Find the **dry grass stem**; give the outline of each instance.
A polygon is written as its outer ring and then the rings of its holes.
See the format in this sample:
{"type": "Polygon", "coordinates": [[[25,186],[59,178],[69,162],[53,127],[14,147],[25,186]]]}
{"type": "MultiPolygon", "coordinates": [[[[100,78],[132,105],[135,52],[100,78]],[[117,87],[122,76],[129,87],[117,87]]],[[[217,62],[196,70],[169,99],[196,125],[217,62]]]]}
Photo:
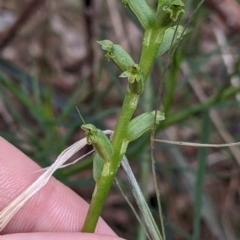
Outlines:
{"type": "MultiPolygon", "coordinates": [[[[13,217],[29,199],[33,196],[43,187],[44,187],[50,178],[57,169],[65,167],[71,165],[84,158],[87,154],[84,155],[70,163],[64,165],[64,163],[70,159],[70,158],[87,144],[86,138],[83,138],[72,145],[66,149],[60,154],[56,160],[51,166],[47,168],[45,172],[34,182],[22,193],[0,212],[0,230],[1,232],[4,228],[13,217]]],[[[113,132],[109,130],[107,130],[102,132],[106,133],[104,134],[110,134],[110,136],[113,132]]]]}

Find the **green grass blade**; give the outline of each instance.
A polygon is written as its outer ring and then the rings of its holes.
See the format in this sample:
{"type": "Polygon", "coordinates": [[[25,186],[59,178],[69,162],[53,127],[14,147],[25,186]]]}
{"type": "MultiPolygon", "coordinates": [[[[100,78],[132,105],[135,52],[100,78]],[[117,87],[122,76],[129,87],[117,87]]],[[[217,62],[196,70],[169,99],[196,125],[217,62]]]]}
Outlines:
{"type": "Polygon", "coordinates": [[[125,172],[132,187],[132,192],[134,196],[139,208],[141,212],[144,217],[143,219],[147,228],[148,232],[151,237],[151,240],[163,240],[163,238],[159,231],[158,227],[147,204],[147,203],[137,182],[133,173],[126,157],[123,158],[121,164],[125,172]]]}
{"type": "MultiPolygon", "coordinates": [[[[202,201],[203,191],[204,179],[206,172],[206,170],[207,148],[199,148],[198,155],[198,165],[196,181],[195,185],[194,202],[194,212],[193,231],[193,235],[192,239],[194,240],[198,240],[200,237],[200,223],[201,217],[202,201]]],[[[209,115],[207,111],[203,114],[203,121],[201,134],[200,138],[200,142],[203,143],[208,142],[209,138],[210,126],[209,115]]]]}

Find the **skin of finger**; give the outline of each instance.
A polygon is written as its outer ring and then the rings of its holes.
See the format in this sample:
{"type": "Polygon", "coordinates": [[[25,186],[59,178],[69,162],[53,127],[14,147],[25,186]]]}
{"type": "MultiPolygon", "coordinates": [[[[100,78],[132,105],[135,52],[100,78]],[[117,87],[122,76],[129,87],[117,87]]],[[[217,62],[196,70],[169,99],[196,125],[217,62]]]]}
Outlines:
{"type": "Polygon", "coordinates": [[[21,233],[19,234],[14,234],[6,235],[0,238],[2,240],[33,240],[31,239],[38,240],[67,240],[65,239],[72,240],[124,240],[124,239],[116,237],[111,236],[94,234],[80,233],[21,233]]]}
{"type": "MultiPolygon", "coordinates": [[[[80,197],[70,189],[52,177],[49,181],[39,192],[26,202],[26,203],[20,210],[11,220],[3,230],[0,235],[11,233],[38,232],[80,232],[82,228],[89,205],[80,197]]],[[[19,195],[34,181],[41,175],[41,172],[36,172],[41,168],[34,162],[12,145],[2,138],[0,136],[0,210],[4,208],[19,195]]],[[[101,218],[94,233],[116,236],[116,235],[107,225],[101,218]]]]}

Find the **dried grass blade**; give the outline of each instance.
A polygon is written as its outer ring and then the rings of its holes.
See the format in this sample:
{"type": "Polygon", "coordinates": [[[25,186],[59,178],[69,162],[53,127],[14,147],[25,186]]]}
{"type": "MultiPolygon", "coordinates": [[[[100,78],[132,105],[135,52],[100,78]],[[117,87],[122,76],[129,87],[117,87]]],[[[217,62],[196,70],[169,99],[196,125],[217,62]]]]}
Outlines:
{"type": "MultiPolygon", "coordinates": [[[[34,182],[21,194],[0,212],[0,231],[4,230],[3,229],[17,212],[21,209],[22,206],[46,184],[55,171],[59,168],[71,157],[82,148],[87,144],[86,139],[87,138],[83,138],[72,145],[66,149],[61,153],[53,164],[34,182]]],[[[82,157],[77,160],[81,160],[84,156],[82,156],[82,157]]]]}
{"type": "Polygon", "coordinates": [[[143,216],[144,216],[143,219],[145,223],[148,233],[151,237],[152,240],[163,240],[163,239],[159,231],[159,229],[154,219],[146,201],[139,186],[133,173],[126,157],[124,156],[122,160],[121,164],[123,168],[124,169],[132,188],[133,194],[140,210],[143,216]]]}

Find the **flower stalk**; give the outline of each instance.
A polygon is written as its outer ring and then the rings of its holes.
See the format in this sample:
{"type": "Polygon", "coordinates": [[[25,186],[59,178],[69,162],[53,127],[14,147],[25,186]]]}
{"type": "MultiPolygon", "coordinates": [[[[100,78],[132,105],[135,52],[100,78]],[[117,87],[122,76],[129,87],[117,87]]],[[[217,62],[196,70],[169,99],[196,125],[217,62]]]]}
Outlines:
{"type": "MultiPolygon", "coordinates": [[[[164,53],[169,49],[170,45],[168,44],[161,45],[169,27],[173,27],[177,19],[184,11],[184,3],[180,0],[159,0],[158,7],[155,14],[145,0],[123,0],[123,4],[129,8],[139,21],[144,30],[144,34],[142,44],[142,49],[139,64],[136,64],[120,45],[117,45],[108,40],[98,41],[104,51],[106,51],[106,56],[108,60],[112,60],[123,72],[122,77],[128,77],[128,85],[120,114],[115,128],[113,137],[111,142],[113,151],[112,157],[110,161],[99,154],[103,159],[103,163],[101,175],[96,178],[97,180],[90,205],[82,231],[85,232],[94,232],[99,217],[115,176],[122,160],[126,152],[129,141],[129,131],[128,131],[132,117],[137,107],[140,96],[143,92],[145,83],[149,75],[153,65],[154,59],[158,56],[159,52],[164,53]]],[[[161,115],[161,120],[163,120],[165,116],[161,115]]],[[[146,131],[144,127],[142,131],[146,131]]]]}

